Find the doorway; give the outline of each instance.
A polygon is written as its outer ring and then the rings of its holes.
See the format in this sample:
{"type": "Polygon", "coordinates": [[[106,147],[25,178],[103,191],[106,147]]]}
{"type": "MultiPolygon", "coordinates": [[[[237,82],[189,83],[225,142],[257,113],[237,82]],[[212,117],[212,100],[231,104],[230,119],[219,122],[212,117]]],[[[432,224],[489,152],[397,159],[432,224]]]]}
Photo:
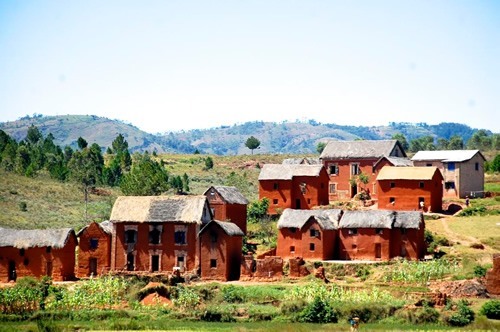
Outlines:
{"type": "Polygon", "coordinates": [[[357,184],[353,184],[355,185],[351,185],[351,198],[353,198],[357,195],[358,191],[358,189],[357,184]]]}
{"type": "Polygon", "coordinates": [[[134,271],[135,269],[134,258],[135,258],[133,253],[128,253],[127,256],[127,271],[134,271]]]}
{"type": "Polygon", "coordinates": [[[17,277],[16,268],[16,266],[14,261],[9,261],[8,270],[8,281],[16,281],[17,277]]]}
{"type": "Polygon", "coordinates": [[[380,260],[381,258],[381,243],[376,243],[375,246],[375,258],[376,260],[380,260]]]}
{"type": "Polygon", "coordinates": [[[97,274],[97,258],[90,258],[89,261],[89,274],[93,276],[96,276],[97,274]]]}
{"type": "Polygon", "coordinates": [[[156,272],[159,271],[159,255],[152,255],[151,258],[151,270],[152,272],[156,272]]]}
{"type": "Polygon", "coordinates": [[[295,203],[296,207],[294,208],[298,209],[301,209],[301,203],[300,199],[296,199],[296,205],[295,203]]]}

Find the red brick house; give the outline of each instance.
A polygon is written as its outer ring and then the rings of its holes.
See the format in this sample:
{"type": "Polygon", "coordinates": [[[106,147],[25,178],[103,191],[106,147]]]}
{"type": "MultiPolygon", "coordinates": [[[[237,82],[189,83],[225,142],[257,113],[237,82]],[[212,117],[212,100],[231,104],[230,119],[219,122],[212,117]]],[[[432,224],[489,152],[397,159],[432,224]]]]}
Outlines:
{"type": "Polygon", "coordinates": [[[259,199],[267,198],[270,202],[268,213],[273,215],[278,214],[287,208],[296,209],[310,209],[317,206],[328,205],[328,175],[325,168],[321,165],[273,164],[265,164],[262,168],[259,175],[259,199]]]}
{"type": "Polygon", "coordinates": [[[213,217],[215,220],[230,221],[234,223],[246,234],[247,214],[247,206],[249,202],[237,188],[232,186],[212,186],[206,190],[204,194],[207,198],[209,202],[213,217]]]}
{"type": "Polygon", "coordinates": [[[235,223],[213,220],[204,226],[199,234],[201,246],[200,254],[201,260],[201,278],[206,279],[212,279],[224,281],[238,280],[240,276],[240,270],[242,259],[242,244],[244,233],[235,223]]]}
{"type": "Polygon", "coordinates": [[[423,258],[425,251],[425,247],[424,236],[425,226],[422,212],[418,211],[360,210],[356,211],[345,211],[342,216],[339,223],[339,247],[338,258],[348,260],[368,260],[372,261],[383,260],[388,260],[395,257],[402,257],[408,259],[417,260],[423,258]]]}
{"type": "Polygon", "coordinates": [[[418,260],[424,258],[426,251],[426,247],[424,235],[425,231],[425,225],[423,213],[418,211],[397,211],[395,214],[395,219],[392,226],[391,237],[391,258],[400,257],[412,260],[418,260]]]}
{"type": "Polygon", "coordinates": [[[127,271],[162,272],[170,273],[177,269],[181,272],[196,271],[200,265],[199,255],[200,247],[198,234],[202,226],[212,220],[211,212],[206,196],[202,195],[195,196],[122,196],[117,198],[113,207],[110,220],[114,225],[113,229],[111,251],[111,270],[127,271]]]}
{"type": "Polygon", "coordinates": [[[390,250],[391,230],[394,219],[394,211],[371,210],[367,211],[357,210],[359,211],[345,211],[342,216],[339,223],[339,246],[338,257],[342,260],[390,260],[390,250]]]}
{"type": "Polygon", "coordinates": [[[326,169],[329,176],[329,201],[349,199],[357,195],[364,188],[358,183],[354,183],[350,180],[355,178],[362,173],[369,177],[369,181],[365,188],[370,194],[372,198],[377,198],[376,187],[376,182],[377,170],[374,166],[383,157],[407,158],[406,154],[400,143],[396,140],[361,140],[357,141],[329,141],[320,156],[320,159],[326,169]]]}
{"type": "Polygon", "coordinates": [[[93,222],[83,228],[76,234],[79,240],[78,251],[77,275],[79,278],[102,275],[109,272],[111,264],[111,248],[112,224],[108,221],[104,221],[100,223],[93,222]]]}
{"type": "Polygon", "coordinates": [[[484,197],[484,166],[485,158],[479,150],[437,150],[433,151],[419,151],[411,158],[415,166],[430,167],[437,167],[441,172],[444,178],[443,189],[443,196],[448,197],[465,198],[466,196],[473,197],[484,197]]]}
{"type": "Polygon", "coordinates": [[[306,260],[331,260],[335,258],[335,253],[338,225],[342,210],[336,209],[295,210],[291,209],[285,209],[279,219],[277,224],[278,232],[276,255],[286,259],[300,257],[306,260]]]}
{"type": "Polygon", "coordinates": [[[443,177],[440,171],[435,167],[402,167],[386,166],[382,168],[377,177],[378,209],[399,210],[422,210],[425,212],[438,212],[442,211],[443,184],[443,177]]]}
{"type": "Polygon", "coordinates": [[[58,229],[36,230],[18,230],[14,229],[0,228],[0,281],[4,282],[15,281],[17,278],[29,276],[36,277],[49,276],[55,281],[61,281],[74,280],[75,276],[75,251],[77,244],[77,238],[74,231],[70,228],[58,229]]]}

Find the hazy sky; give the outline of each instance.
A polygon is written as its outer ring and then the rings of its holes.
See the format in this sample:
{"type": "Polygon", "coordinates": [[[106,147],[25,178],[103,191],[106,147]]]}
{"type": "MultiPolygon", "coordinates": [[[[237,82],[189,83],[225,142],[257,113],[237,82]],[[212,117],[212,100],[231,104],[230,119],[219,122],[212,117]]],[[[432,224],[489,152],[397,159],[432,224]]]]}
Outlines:
{"type": "Polygon", "coordinates": [[[500,133],[500,1],[461,0],[394,0],[338,1],[334,0],[192,1],[122,1],[88,1],[0,0],[0,123],[36,113],[46,115],[80,114],[97,115],[129,122],[150,133],[174,130],[207,128],[259,120],[276,122],[314,119],[319,122],[352,125],[385,125],[391,122],[458,122],[500,133]]]}

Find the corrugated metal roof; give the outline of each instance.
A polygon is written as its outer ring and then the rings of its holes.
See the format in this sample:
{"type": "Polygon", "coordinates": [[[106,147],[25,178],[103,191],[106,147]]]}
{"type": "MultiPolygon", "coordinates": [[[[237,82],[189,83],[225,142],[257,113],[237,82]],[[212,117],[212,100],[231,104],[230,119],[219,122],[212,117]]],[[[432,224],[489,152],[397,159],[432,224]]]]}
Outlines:
{"type": "Polygon", "coordinates": [[[434,176],[436,172],[439,173],[440,177],[443,178],[437,167],[402,167],[388,166],[384,166],[380,171],[376,179],[377,180],[431,180],[434,176]]]}
{"type": "Polygon", "coordinates": [[[206,196],[202,195],[194,196],[121,196],[117,198],[113,207],[110,220],[114,223],[121,222],[172,222],[197,223],[208,222],[209,218],[207,219],[208,202],[206,196]]]}
{"type": "Polygon", "coordinates": [[[212,190],[213,190],[217,191],[226,202],[230,204],[240,204],[245,205],[249,203],[249,202],[237,188],[233,186],[212,186],[204,192],[204,195],[210,194],[208,193],[212,190]]]}
{"type": "Polygon", "coordinates": [[[63,248],[66,244],[70,236],[76,236],[74,230],[70,228],[37,230],[21,230],[4,228],[0,228],[0,247],[14,247],[20,249],[26,249],[36,247],[51,247],[58,249],[63,248]]]}
{"type": "Polygon", "coordinates": [[[315,165],[279,164],[264,164],[260,172],[258,180],[290,180],[294,177],[299,176],[303,176],[318,177],[324,165],[315,165]]]}
{"type": "Polygon", "coordinates": [[[279,219],[277,225],[278,229],[285,228],[296,228],[301,229],[307,222],[310,218],[314,218],[318,223],[322,229],[327,230],[337,229],[339,220],[342,214],[342,210],[338,209],[327,209],[307,210],[303,210],[285,209],[279,219]]]}
{"type": "Polygon", "coordinates": [[[436,150],[434,151],[418,151],[411,159],[414,161],[430,161],[453,162],[461,162],[466,161],[472,159],[478,152],[482,158],[485,159],[479,150],[436,150]]]}
{"type": "MultiPolygon", "coordinates": [[[[335,159],[365,158],[379,158],[383,156],[390,156],[392,152],[397,145],[400,145],[397,140],[361,140],[357,141],[329,141],[320,156],[320,159],[328,158],[335,159]]],[[[401,148],[402,154],[406,152],[401,148]]]]}

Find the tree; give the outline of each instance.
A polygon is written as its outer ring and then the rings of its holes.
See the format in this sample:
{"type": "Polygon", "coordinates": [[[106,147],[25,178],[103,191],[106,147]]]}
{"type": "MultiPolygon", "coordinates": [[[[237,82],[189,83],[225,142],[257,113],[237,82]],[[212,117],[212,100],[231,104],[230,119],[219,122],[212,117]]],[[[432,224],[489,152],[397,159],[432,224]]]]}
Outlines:
{"type": "Polygon", "coordinates": [[[326,142],[319,142],[317,145],[316,149],[319,154],[321,154],[326,146],[326,142]]]}
{"type": "Polygon", "coordinates": [[[143,155],[139,154],[134,155],[134,160],[130,172],[124,175],[120,184],[120,188],[125,195],[135,195],[140,196],[159,195],[165,192],[169,189],[169,175],[163,166],[159,163],[151,158],[148,153],[144,153],[143,155]]]}
{"type": "Polygon", "coordinates": [[[486,150],[490,150],[492,146],[492,137],[488,135],[487,131],[483,129],[476,131],[472,136],[467,143],[467,147],[470,149],[486,150]]]}
{"type": "Polygon", "coordinates": [[[79,137],[77,141],[77,144],[80,150],[82,150],[88,146],[88,142],[84,139],[81,137],[79,137]]]}
{"type": "Polygon", "coordinates": [[[253,150],[258,149],[260,145],[260,141],[256,138],[253,136],[252,136],[248,138],[245,144],[245,146],[251,150],[253,156],[253,150]]]}
{"type": "Polygon", "coordinates": [[[450,137],[448,144],[448,149],[451,150],[460,150],[464,148],[464,145],[462,137],[458,135],[454,135],[450,137]]]}
{"type": "Polygon", "coordinates": [[[214,163],[212,158],[209,155],[205,160],[205,168],[203,169],[207,170],[212,169],[214,167],[214,163]]]}
{"type": "Polygon", "coordinates": [[[35,145],[40,141],[42,140],[43,136],[37,127],[33,125],[31,125],[28,129],[26,138],[25,139],[25,140],[28,144],[35,145]]]}
{"type": "Polygon", "coordinates": [[[124,136],[120,133],[115,139],[112,143],[112,151],[114,154],[118,154],[118,153],[127,151],[128,149],[128,143],[124,138],[124,136]]]}
{"type": "Polygon", "coordinates": [[[397,133],[392,136],[392,139],[398,140],[401,145],[403,149],[403,150],[408,151],[409,147],[409,144],[404,134],[400,133],[397,133]]]}

